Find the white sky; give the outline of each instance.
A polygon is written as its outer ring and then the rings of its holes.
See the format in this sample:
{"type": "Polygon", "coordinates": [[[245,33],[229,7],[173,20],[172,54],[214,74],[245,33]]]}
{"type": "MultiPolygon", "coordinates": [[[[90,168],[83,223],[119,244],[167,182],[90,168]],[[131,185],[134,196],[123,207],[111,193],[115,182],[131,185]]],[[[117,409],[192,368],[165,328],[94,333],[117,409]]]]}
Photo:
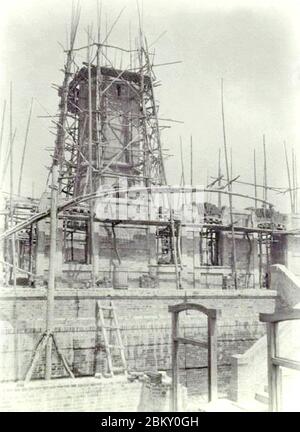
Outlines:
{"type": "MultiPolygon", "coordinates": [[[[233,173],[241,176],[241,180],[253,181],[253,148],[257,153],[259,182],[262,182],[262,133],[266,135],[268,162],[268,184],[276,186],[286,186],[287,182],[283,145],[285,139],[289,150],[294,146],[300,162],[298,117],[300,113],[300,37],[298,27],[300,15],[297,1],[245,0],[236,1],[168,0],[143,0],[144,31],[151,44],[163,31],[167,32],[155,45],[156,63],[182,60],[181,64],[156,68],[157,78],[161,80],[163,86],[157,88],[156,96],[160,104],[160,117],[182,120],[185,124],[174,124],[162,134],[164,145],[175,156],[166,163],[169,183],[179,183],[181,174],[179,152],[179,136],[183,138],[186,174],[188,178],[190,165],[189,138],[193,135],[194,149],[193,165],[195,185],[206,183],[207,175],[217,175],[218,148],[223,146],[220,98],[220,81],[223,76],[225,88],[225,111],[228,143],[233,153],[233,173]]],[[[16,141],[15,170],[18,174],[30,100],[32,96],[51,113],[56,113],[58,101],[57,93],[51,87],[51,83],[61,84],[63,76],[60,70],[63,66],[64,57],[58,42],[65,43],[72,2],[68,0],[15,0],[1,1],[0,30],[0,61],[1,65],[0,88],[1,112],[4,99],[9,99],[9,82],[13,81],[13,123],[17,130],[16,141]]],[[[45,166],[50,166],[49,154],[44,148],[53,146],[55,137],[48,132],[49,121],[37,117],[46,113],[35,100],[24,172],[23,193],[30,193],[34,181],[36,196],[44,190],[47,173],[45,166]]],[[[107,14],[109,27],[122,8],[126,7],[110,38],[111,43],[128,46],[128,28],[131,21],[132,35],[137,33],[137,9],[135,0],[102,0],[103,16],[107,14]]],[[[82,11],[78,45],[86,41],[85,28],[93,22],[96,27],[96,0],[81,0],[82,11]]],[[[8,120],[7,116],[3,143],[6,148],[8,133],[8,120]]],[[[269,198],[279,205],[280,199],[272,193],[269,198]]],[[[250,189],[238,187],[239,191],[254,193],[250,189]]],[[[282,201],[280,207],[283,211],[286,207],[286,201],[282,201]]]]}

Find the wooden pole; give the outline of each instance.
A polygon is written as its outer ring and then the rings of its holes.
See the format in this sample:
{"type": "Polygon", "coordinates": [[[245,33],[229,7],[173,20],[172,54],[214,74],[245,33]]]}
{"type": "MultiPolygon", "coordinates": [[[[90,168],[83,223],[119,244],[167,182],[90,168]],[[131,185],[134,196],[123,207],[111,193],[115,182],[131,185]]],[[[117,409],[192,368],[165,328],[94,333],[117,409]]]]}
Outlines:
{"type": "MultiPolygon", "coordinates": [[[[160,164],[160,168],[161,184],[167,185],[167,178],[165,169],[164,164],[162,152],[162,144],[160,136],[159,124],[158,119],[158,112],[155,100],[154,93],[152,74],[151,63],[149,57],[147,40],[145,39],[146,50],[143,50],[146,57],[148,72],[150,79],[150,87],[152,102],[152,108],[155,121],[155,125],[156,135],[159,153],[160,164]]],[[[143,73],[142,76],[143,78],[143,73]]],[[[143,100],[144,102],[144,97],[143,100]]]]}
{"type": "Polygon", "coordinates": [[[217,323],[216,318],[209,315],[207,318],[208,326],[208,398],[209,402],[216,400],[218,391],[217,390],[217,323]]]}
{"type": "Polygon", "coordinates": [[[298,182],[297,159],[296,154],[295,157],[295,213],[299,212],[298,211],[298,182]]]}
{"type": "Polygon", "coordinates": [[[192,187],[193,185],[193,179],[194,181],[193,176],[193,139],[191,135],[190,140],[190,183],[192,187]]]}
{"type": "Polygon", "coordinates": [[[49,265],[48,278],[47,301],[46,326],[47,337],[46,352],[45,379],[47,380],[51,379],[52,359],[52,337],[50,337],[53,330],[54,322],[54,302],[55,280],[55,273],[56,265],[55,267],[56,251],[57,225],[57,205],[58,191],[59,169],[58,163],[53,163],[51,182],[51,200],[50,223],[50,244],[49,265]]]}
{"type": "Polygon", "coordinates": [[[59,120],[57,124],[57,134],[55,146],[55,150],[53,160],[51,182],[51,197],[50,220],[50,240],[49,263],[48,279],[47,298],[46,327],[46,351],[45,380],[51,379],[52,359],[52,346],[53,340],[52,335],[54,324],[54,304],[55,282],[55,275],[56,267],[55,263],[56,257],[57,223],[57,212],[58,194],[60,187],[59,175],[63,162],[65,139],[65,127],[67,115],[68,90],[68,86],[70,78],[71,67],[73,59],[73,49],[79,21],[79,11],[77,8],[76,17],[72,10],[72,22],[70,38],[70,49],[67,56],[64,79],[61,90],[60,111],[59,120]]]}
{"type": "Polygon", "coordinates": [[[179,383],[178,375],[179,371],[178,358],[178,343],[177,339],[178,333],[178,313],[176,312],[172,312],[172,407],[172,411],[176,412],[178,409],[178,381],[179,383]]]}
{"type": "MultiPolygon", "coordinates": [[[[268,192],[267,185],[267,164],[266,149],[265,134],[263,134],[263,146],[264,164],[264,183],[263,181],[264,187],[264,199],[266,202],[268,198],[267,197],[268,194],[266,193],[268,192]]],[[[264,205],[264,208],[266,208],[266,205],[264,205]]]]}
{"type": "MultiPolygon", "coordinates": [[[[10,100],[9,123],[9,130],[10,152],[10,224],[12,228],[14,224],[14,204],[13,200],[14,188],[14,150],[13,121],[13,117],[12,113],[13,109],[13,97],[12,82],[10,82],[10,100]]],[[[14,354],[15,380],[17,381],[19,377],[19,369],[18,346],[17,321],[16,308],[16,304],[14,301],[13,311],[14,329],[15,327],[14,338],[14,354]]],[[[12,270],[12,279],[14,292],[16,293],[16,234],[13,234],[11,240],[11,248],[12,270]]]]}
{"type": "Polygon", "coordinates": [[[184,186],[185,186],[185,172],[184,168],[183,153],[182,143],[182,139],[180,136],[180,150],[181,166],[181,185],[184,186]]]}
{"type": "MultiPolygon", "coordinates": [[[[101,136],[101,115],[100,115],[102,100],[102,85],[101,62],[101,48],[100,44],[101,40],[101,26],[102,6],[102,2],[99,8],[99,1],[97,1],[97,40],[98,44],[97,51],[97,55],[96,78],[96,92],[95,90],[96,98],[96,112],[95,116],[97,137],[98,144],[97,145],[97,158],[98,168],[101,169],[102,167],[102,150],[101,143],[102,145],[101,136]]],[[[99,177],[99,186],[101,183],[101,178],[99,177]]]]}
{"type": "MultiPolygon", "coordinates": [[[[181,183],[180,181],[181,186],[185,187],[185,173],[183,156],[182,139],[180,135],[180,151],[181,169],[181,183]]],[[[184,204],[186,203],[186,195],[184,194],[180,194],[179,197],[181,203],[184,204]],[[181,198],[182,196],[182,200],[181,198]]]]}
{"type": "Polygon", "coordinates": [[[267,322],[267,340],[268,362],[268,378],[269,400],[269,411],[273,412],[277,412],[281,410],[281,372],[280,367],[274,364],[272,359],[278,356],[278,344],[279,340],[278,331],[279,322],[267,322]]]}
{"type": "MultiPolygon", "coordinates": [[[[192,188],[194,183],[193,172],[193,138],[191,134],[190,139],[190,184],[192,188]]],[[[195,239],[194,230],[192,231],[193,247],[193,286],[195,289],[195,249],[195,239]]],[[[192,217],[192,221],[194,221],[194,217],[193,198],[193,191],[191,191],[191,201],[192,217]]]]}
{"type": "Polygon", "coordinates": [[[292,179],[293,197],[293,212],[296,213],[296,207],[295,203],[296,199],[296,172],[295,161],[295,157],[294,148],[292,148],[292,179]]]}
{"type": "MultiPolygon", "coordinates": [[[[13,200],[14,188],[14,150],[13,146],[14,142],[13,133],[12,107],[12,102],[13,98],[12,93],[12,81],[10,84],[10,114],[9,112],[10,120],[9,134],[10,144],[10,223],[12,228],[14,224],[13,215],[14,217],[14,204],[13,200]]],[[[16,265],[15,261],[16,257],[15,254],[15,250],[16,242],[15,233],[12,237],[11,242],[12,264],[13,265],[12,269],[13,286],[15,290],[16,287],[16,265]]]]}
{"type": "Polygon", "coordinates": [[[223,78],[221,81],[221,100],[222,118],[223,134],[224,152],[226,169],[228,185],[228,190],[230,217],[231,228],[232,238],[232,267],[233,277],[235,289],[238,288],[237,284],[236,261],[236,250],[235,237],[234,226],[233,215],[232,198],[231,191],[232,193],[232,188],[230,180],[230,176],[228,160],[227,147],[226,135],[225,122],[224,105],[224,101],[223,78]]]}
{"type": "MultiPolygon", "coordinates": [[[[219,177],[218,184],[219,189],[221,186],[221,148],[219,148],[218,157],[218,179],[219,177]]],[[[218,206],[219,210],[221,209],[222,205],[221,193],[218,193],[218,206]]]]}
{"type": "Polygon", "coordinates": [[[254,164],[254,188],[255,204],[255,209],[257,209],[257,176],[256,159],[256,152],[254,148],[253,162],[254,164]]]}
{"type": "Polygon", "coordinates": [[[20,171],[19,177],[18,190],[18,195],[21,195],[21,189],[23,170],[24,166],[25,156],[28,138],[30,123],[31,119],[33,102],[33,98],[32,97],[31,101],[29,113],[26,130],[25,137],[24,145],[22,155],[20,171]]]}
{"type": "Polygon", "coordinates": [[[291,212],[294,213],[293,202],[292,188],[291,181],[290,169],[289,164],[287,152],[286,146],[286,142],[284,142],[284,146],[285,154],[286,164],[288,179],[289,188],[290,202],[291,208],[291,212]]]}
{"type": "MultiPolygon", "coordinates": [[[[91,34],[91,30],[89,27],[88,32],[88,50],[87,54],[88,58],[88,119],[88,149],[89,171],[89,193],[94,193],[93,170],[93,121],[92,98],[92,88],[91,65],[91,54],[90,50],[91,34]]],[[[90,217],[90,228],[89,232],[90,248],[90,260],[92,268],[92,272],[91,276],[92,282],[92,287],[95,288],[95,275],[96,271],[95,266],[95,244],[94,239],[95,235],[94,224],[94,203],[91,199],[89,203],[90,217]]],[[[96,94],[98,90],[96,85],[96,94]]]]}
{"type": "Polygon", "coordinates": [[[130,56],[129,60],[130,68],[131,70],[133,66],[132,55],[132,43],[131,26],[131,22],[129,22],[129,49],[130,51],[129,58],[130,56]]]}
{"type": "Polygon", "coordinates": [[[5,121],[6,105],[6,101],[5,99],[3,105],[2,120],[1,124],[0,141],[0,161],[2,165],[2,145],[3,141],[4,127],[5,121]]]}

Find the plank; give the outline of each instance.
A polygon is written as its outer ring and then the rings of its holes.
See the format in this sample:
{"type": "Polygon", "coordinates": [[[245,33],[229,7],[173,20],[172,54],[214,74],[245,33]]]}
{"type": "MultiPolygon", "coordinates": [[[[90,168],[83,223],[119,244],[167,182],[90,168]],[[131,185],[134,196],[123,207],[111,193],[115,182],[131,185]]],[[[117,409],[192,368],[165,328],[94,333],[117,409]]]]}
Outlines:
{"type": "Polygon", "coordinates": [[[264,313],[260,313],[259,315],[259,319],[261,322],[274,323],[282,321],[295,320],[300,319],[300,309],[293,309],[285,311],[280,311],[270,314],[264,313]]]}
{"type": "Polygon", "coordinates": [[[204,342],[194,339],[182,337],[178,337],[174,339],[177,343],[189,344],[201,347],[206,349],[208,348],[208,344],[204,342]]]}

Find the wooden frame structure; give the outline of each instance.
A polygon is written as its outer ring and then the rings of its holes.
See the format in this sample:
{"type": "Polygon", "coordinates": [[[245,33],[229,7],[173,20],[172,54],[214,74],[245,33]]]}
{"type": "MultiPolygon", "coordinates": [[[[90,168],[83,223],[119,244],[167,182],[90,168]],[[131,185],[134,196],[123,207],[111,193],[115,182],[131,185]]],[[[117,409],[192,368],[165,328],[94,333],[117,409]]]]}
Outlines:
{"type": "Polygon", "coordinates": [[[285,358],[279,356],[279,343],[278,326],[280,322],[292,320],[300,320],[300,310],[292,309],[292,310],[277,312],[270,314],[261,313],[259,316],[260,321],[267,323],[267,338],[268,360],[268,381],[269,403],[269,411],[273,412],[277,412],[281,410],[282,389],[281,386],[281,372],[280,367],[283,367],[300,371],[300,362],[285,358]]]}
{"type": "Polygon", "coordinates": [[[221,316],[221,311],[218,309],[209,309],[199,304],[185,302],[175,305],[169,306],[168,310],[172,315],[172,411],[178,411],[178,379],[179,347],[179,343],[195,345],[208,350],[208,398],[209,402],[217,399],[217,318],[221,316]],[[193,310],[203,313],[207,316],[208,330],[208,339],[207,343],[194,339],[182,337],[178,336],[179,324],[179,312],[193,310]]]}

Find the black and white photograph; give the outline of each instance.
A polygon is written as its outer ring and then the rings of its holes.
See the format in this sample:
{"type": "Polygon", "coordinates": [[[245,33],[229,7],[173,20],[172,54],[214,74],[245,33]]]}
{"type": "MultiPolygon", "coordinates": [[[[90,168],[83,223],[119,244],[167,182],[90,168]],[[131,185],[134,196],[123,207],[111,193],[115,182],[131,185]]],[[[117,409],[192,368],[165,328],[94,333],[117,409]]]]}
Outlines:
{"type": "Polygon", "coordinates": [[[300,1],[290,0],[1,0],[0,36],[0,412],[48,412],[97,413],[97,426],[130,430],[138,427],[199,427],[204,413],[300,412],[300,205],[298,201],[300,185],[300,1]]]}

